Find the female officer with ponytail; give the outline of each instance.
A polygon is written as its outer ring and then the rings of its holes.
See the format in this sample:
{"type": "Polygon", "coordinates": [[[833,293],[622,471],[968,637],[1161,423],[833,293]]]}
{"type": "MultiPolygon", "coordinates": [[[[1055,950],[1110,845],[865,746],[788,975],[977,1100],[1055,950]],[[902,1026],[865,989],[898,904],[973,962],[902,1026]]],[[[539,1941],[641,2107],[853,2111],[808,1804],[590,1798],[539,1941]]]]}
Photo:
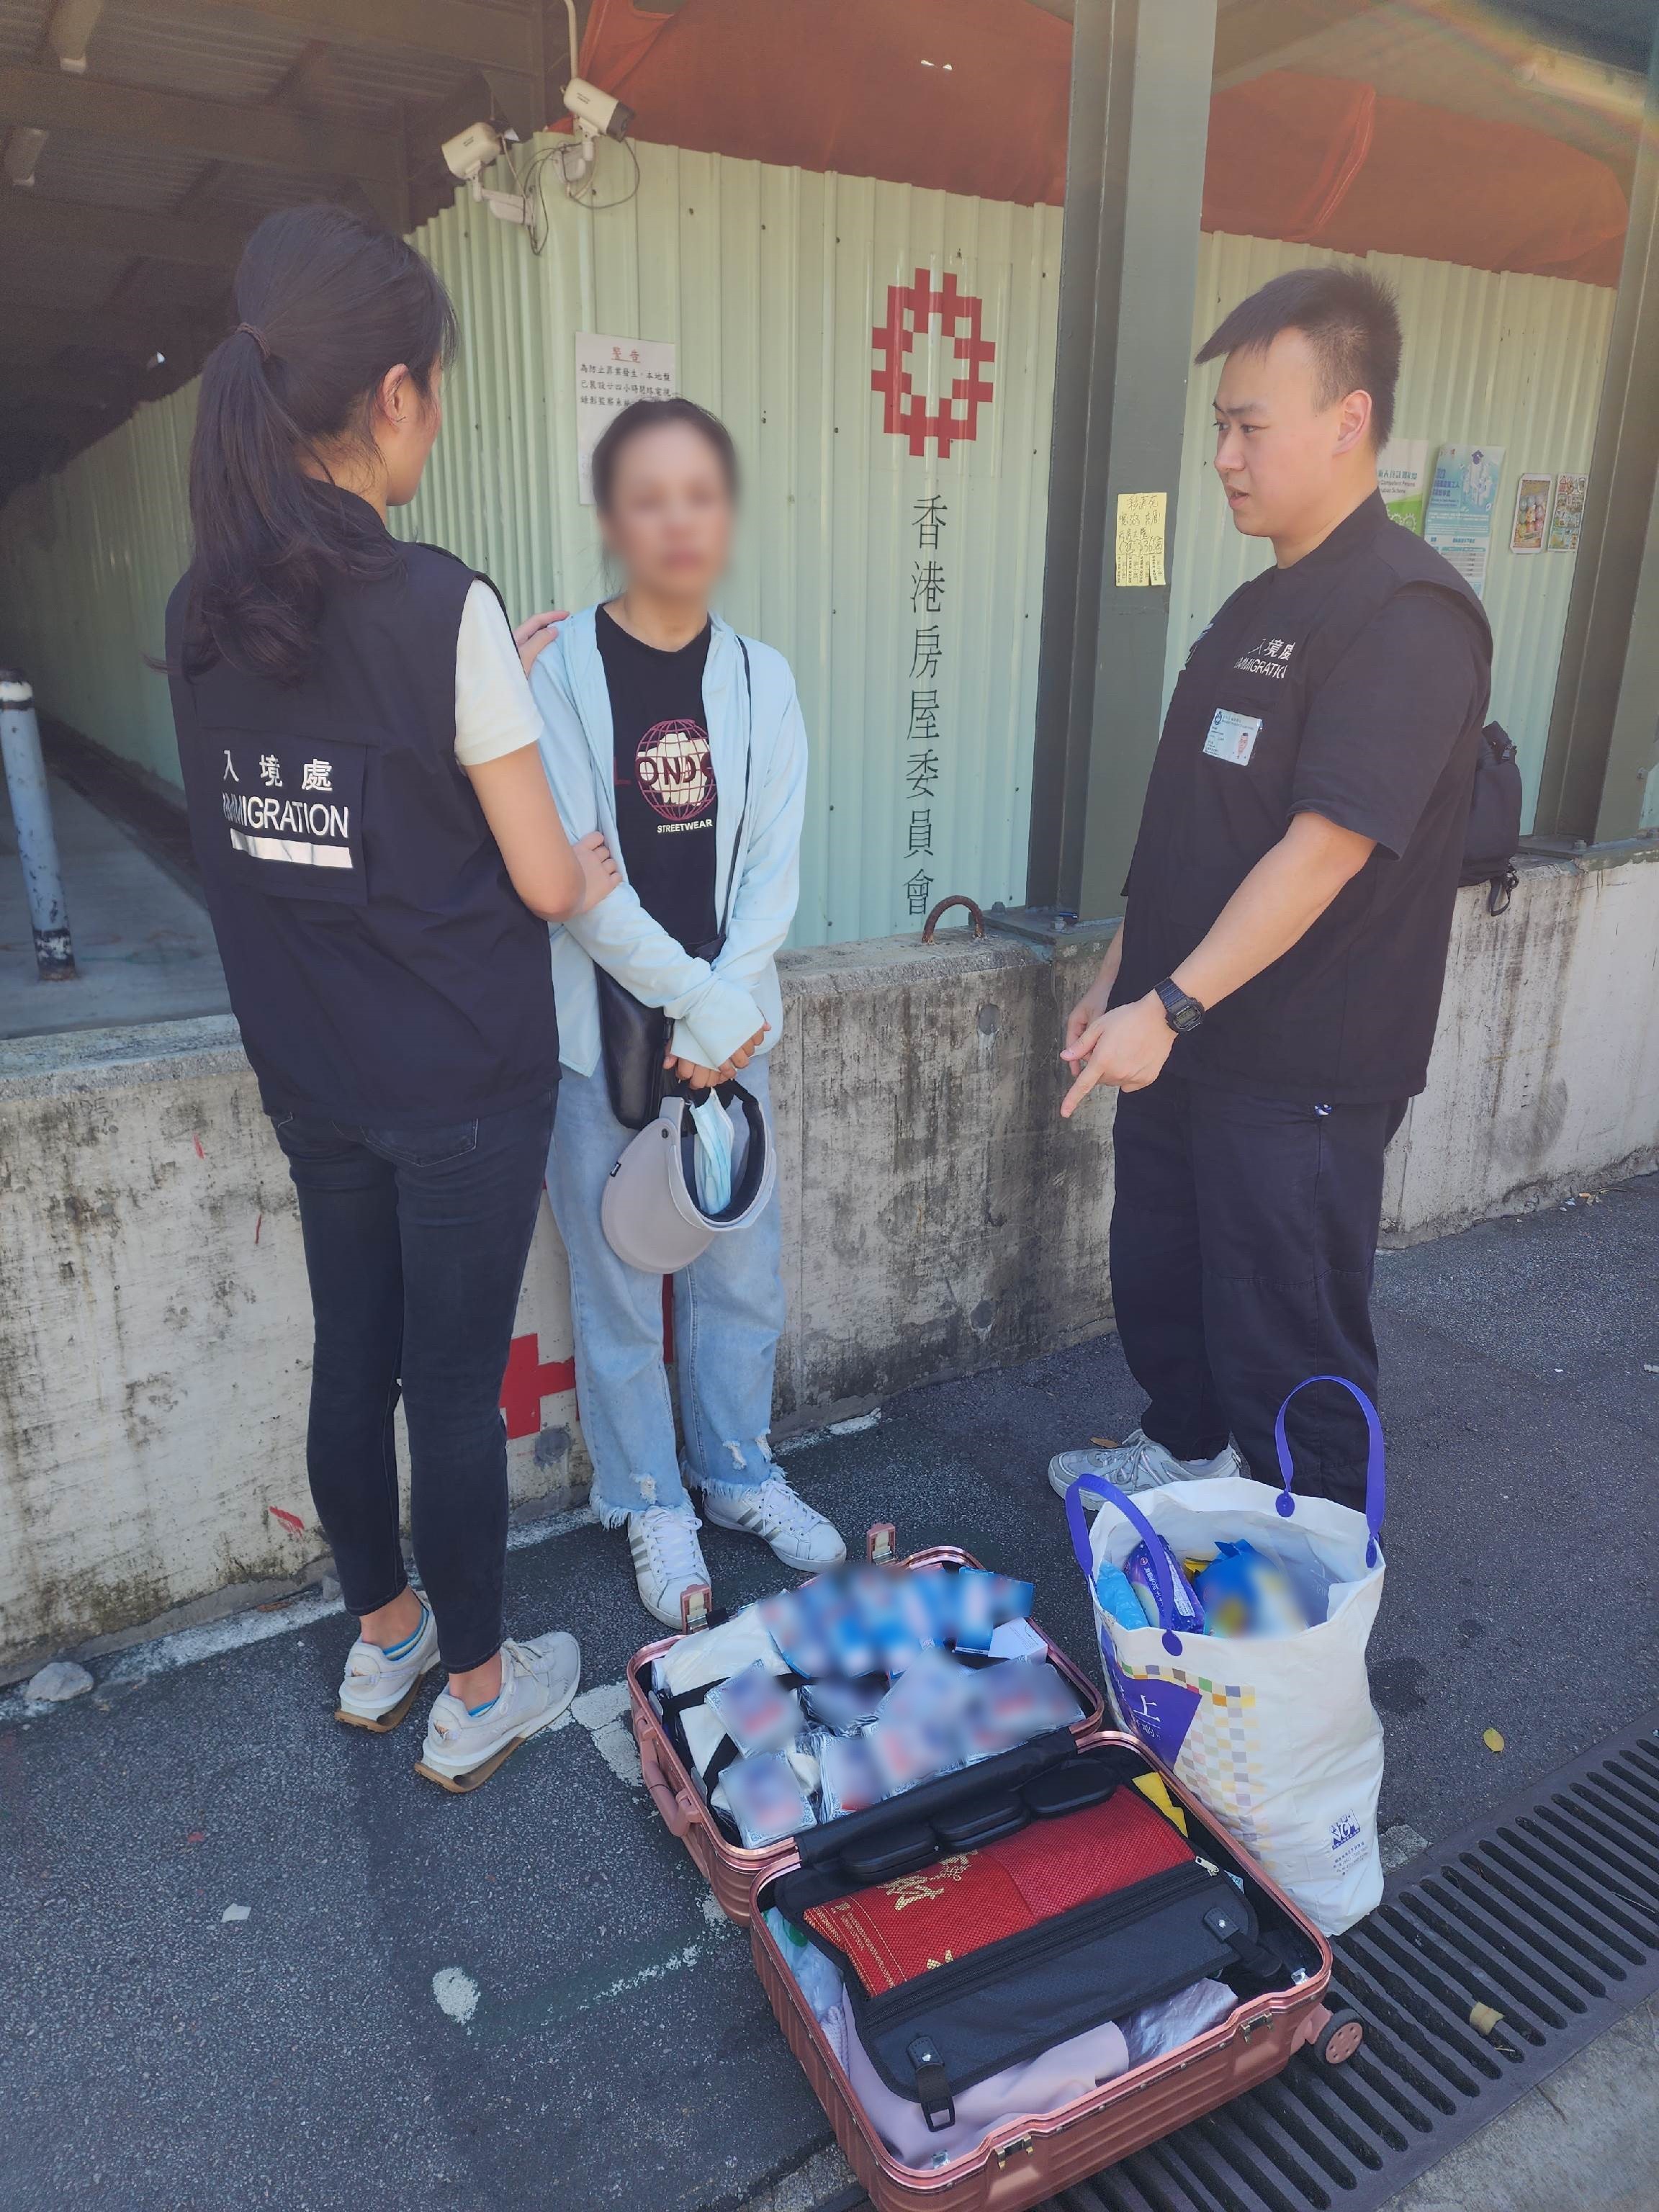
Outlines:
{"type": "Polygon", "coordinates": [[[413,497],[441,422],[440,380],[455,337],[453,308],[437,276],[409,246],[337,208],[311,207],[270,216],[249,240],[236,279],[238,326],[204,368],[191,459],[191,566],[168,604],[167,655],[191,830],[235,1015],[297,1192],[316,1324],[307,1455],[312,1492],[359,1635],[347,1658],[338,1718],[379,1730],[403,1720],[427,1672],[446,1668],[417,1771],[450,1788],[469,1788],[568,1706],[579,1680],[579,1652],[568,1633],[508,1641],[501,1620],[508,1490],[498,1397],[553,1127],[560,1059],[545,927],[599,903],[618,879],[601,838],[568,842],[540,761],[540,720],[494,587],[442,550],[393,540],[386,515],[413,497]],[[419,1597],[408,1583],[400,1541],[393,1413],[401,1395],[407,1421],[419,1597]]]}

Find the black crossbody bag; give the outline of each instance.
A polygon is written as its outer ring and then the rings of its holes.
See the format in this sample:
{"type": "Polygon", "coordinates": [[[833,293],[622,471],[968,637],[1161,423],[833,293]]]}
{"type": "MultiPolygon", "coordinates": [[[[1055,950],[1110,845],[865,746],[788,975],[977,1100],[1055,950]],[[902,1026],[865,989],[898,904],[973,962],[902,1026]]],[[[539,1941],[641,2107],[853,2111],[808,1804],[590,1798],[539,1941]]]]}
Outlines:
{"type": "MultiPolygon", "coordinates": [[[[638,1132],[655,1121],[662,1103],[666,1071],[664,1064],[672,1028],[662,1007],[645,1004],[599,963],[594,963],[604,1069],[613,1116],[626,1128],[638,1132]]],[[[746,644],[738,637],[745,678],[746,709],[744,793],[732,851],[724,908],[716,937],[696,949],[693,956],[713,963],[724,947],[740,862],[752,772],[753,731],[752,674],[746,644]]]]}

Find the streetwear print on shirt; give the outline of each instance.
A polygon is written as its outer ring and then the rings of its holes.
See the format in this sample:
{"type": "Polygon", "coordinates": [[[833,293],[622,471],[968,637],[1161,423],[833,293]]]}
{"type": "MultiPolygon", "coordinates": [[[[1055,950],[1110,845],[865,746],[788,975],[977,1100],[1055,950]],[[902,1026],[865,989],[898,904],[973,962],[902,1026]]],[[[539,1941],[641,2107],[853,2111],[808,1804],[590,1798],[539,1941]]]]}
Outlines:
{"type": "Polygon", "coordinates": [[[631,636],[602,607],[597,615],[596,636],[607,682],[613,722],[613,783],[621,864],[645,911],[688,951],[696,951],[713,940],[718,924],[715,907],[717,789],[702,696],[702,678],[712,634],[708,628],[676,652],[656,649],[631,636]]]}

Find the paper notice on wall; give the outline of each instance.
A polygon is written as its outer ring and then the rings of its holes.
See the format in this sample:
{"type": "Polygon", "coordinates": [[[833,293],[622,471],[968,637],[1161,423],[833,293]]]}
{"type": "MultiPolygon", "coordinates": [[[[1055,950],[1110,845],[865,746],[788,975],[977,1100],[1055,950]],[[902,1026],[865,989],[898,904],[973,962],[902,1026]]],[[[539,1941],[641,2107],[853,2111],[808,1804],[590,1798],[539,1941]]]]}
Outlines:
{"type": "Polygon", "coordinates": [[[1557,478],[1547,539],[1547,550],[1577,551],[1579,545],[1587,483],[1586,475],[1562,472],[1557,478]]]}
{"type": "Polygon", "coordinates": [[[580,500],[584,504],[592,504],[591,463],[593,448],[606,425],[622,409],[639,399],[671,398],[677,393],[675,344],[668,342],[579,332],[575,336],[576,404],[580,500]]]}
{"type": "Polygon", "coordinates": [[[1120,493],[1116,499],[1115,536],[1115,581],[1118,587],[1161,586],[1165,583],[1164,554],[1167,494],[1161,492],[1120,493]]]}
{"type": "Polygon", "coordinates": [[[1485,446],[1446,446],[1439,447],[1425,512],[1424,537],[1482,595],[1487,570],[1494,507],[1502,472],[1504,448],[1485,446]]]}
{"type": "Polygon", "coordinates": [[[1517,484],[1510,548],[1516,554],[1532,554],[1542,551],[1553,485],[1551,476],[1522,474],[1517,484]]]}
{"type": "Polygon", "coordinates": [[[1420,536],[1423,532],[1430,475],[1431,447],[1427,439],[1403,439],[1391,438],[1377,459],[1378,485],[1390,520],[1420,536]]]}

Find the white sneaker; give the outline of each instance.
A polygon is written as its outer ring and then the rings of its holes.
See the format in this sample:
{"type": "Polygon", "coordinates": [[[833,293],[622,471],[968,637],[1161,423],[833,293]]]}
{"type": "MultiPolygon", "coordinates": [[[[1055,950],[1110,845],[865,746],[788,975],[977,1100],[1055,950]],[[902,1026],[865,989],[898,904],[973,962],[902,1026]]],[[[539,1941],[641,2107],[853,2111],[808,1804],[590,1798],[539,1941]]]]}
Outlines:
{"type": "MultiPolygon", "coordinates": [[[[1176,1481],[1247,1474],[1243,1460],[1231,1441],[1212,1460],[1180,1461],[1137,1426],[1115,1446],[1094,1446],[1058,1453],[1049,1462],[1048,1479],[1051,1488],[1064,1498],[1082,1474],[1101,1476],[1130,1496],[1176,1481]]],[[[1103,1502],[1097,1492],[1082,1492],[1085,1511],[1093,1513],[1103,1502]]]]}
{"type": "Polygon", "coordinates": [[[631,1514],[627,1523],[628,1538],[641,1601],[653,1618],[674,1631],[686,1630],[695,1625],[686,1601],[709,1587],[710,1578],[696,1534],[700,1523],[694,1514],[655,1505],[643,1514],[631,1514]]]}
{"type": "Polygon", "coordinates": [[[382,1648],[359,1637],[349,1652],[338,1696],[336,1717],[343,1723],[384,1733],[398,1726],[410,1711],[425,1675],[440,1664],[437,1633],[431,1609],[422,1605],[422,1619],[416,1639],[407,1652],[393,1661],[382,1648]]]}
{"type": "Polygon", "coordinates": [[[530,1641],[507,1640],[501,1646],[502,1683],[499,1696],[475,1716],[447,1688],[434,1700],[416,1772],[453,1792],[465,1793],[489,1778],[520,1744],[559,1720],[573,1701],[580,1680],[580,1655],[574,1638],[565,1632],[555,1632],[530,1641]]]}
{"type": "Polygon", "coordinates": [[[798,1571],[816,1572],[846,1559],[846,1545],[831,1522],[800,1499],[781,1472],[774,1472],[759,1486],[705,1487],[702,1495],[704,1515],[714,1525],[757,1534],[785,1565],[798,1571]]]}

